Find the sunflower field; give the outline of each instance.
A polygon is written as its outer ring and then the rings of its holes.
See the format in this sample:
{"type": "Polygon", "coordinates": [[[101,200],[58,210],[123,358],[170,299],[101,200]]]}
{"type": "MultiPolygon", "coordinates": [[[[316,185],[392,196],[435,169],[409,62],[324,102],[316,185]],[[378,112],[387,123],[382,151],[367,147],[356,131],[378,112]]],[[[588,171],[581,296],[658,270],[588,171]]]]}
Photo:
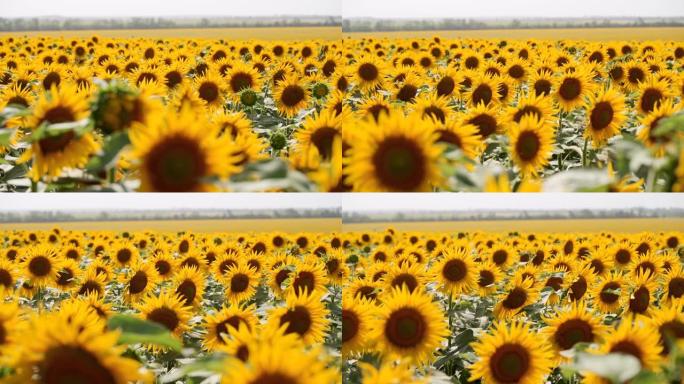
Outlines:
{"type": "Polygon", "coordinates": [[[5,191],[229,191],[328,191],[337,189],[341,178],[342,126],[341,105],[346,82],[341,65],[341,42],[334,40],[304,40],[299,42],[209,39],[179,39],[107,38],[95,36],[88,38],[24,37],[0,37],[0,190],[5,191]]]}
{"type": "Polygon", "coordinates": [[[0,336],[0,382],[7,383],[270,383],[300,383],[331,384],[340,382],[341,306],[341,282],[348,279],[349,270],[342,257],[341,238],[333,233],[193,233],[64,231],[56,228],[49,231],[5,231],[0,234],[0,336]]]}
{"type": "Polygon", "coordinates": [[[343,374],[345,383],[554,383],[632,383],[678,383],[684,380],[684,234],[680,232],[626,234],[609,232],[574,234],[561,233],[427,232],[402,232],[389,229],[381,232],[347,232],[350,273],[348,280],[343,284],[342,337],[343,374]]]}
{"type": "Polygon", "coordinates": [[[684,158],[682,104],[684,92],[684,43],[671,41],[641,41],[592,42],[568,40],[444,39],[439,37],[406,39],[368,36],[344,39],[346,73],[350,76],[345,102],[343,173],[345,189],[357,191],[606,191],[681,191],[684,178],[684,158]]]}

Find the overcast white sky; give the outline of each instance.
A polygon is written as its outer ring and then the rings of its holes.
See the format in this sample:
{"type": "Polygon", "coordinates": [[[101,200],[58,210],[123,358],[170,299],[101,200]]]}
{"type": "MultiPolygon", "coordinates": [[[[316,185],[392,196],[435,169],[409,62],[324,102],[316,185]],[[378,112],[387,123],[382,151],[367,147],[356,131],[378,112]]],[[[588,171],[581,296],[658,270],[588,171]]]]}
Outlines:
{"type": "Polygon", "coordinates": [[[684,0],[487,0],[483,1],[463,0],[343,0],[343,18],[362,17],[391,18],[474,18],[555,17],[612,16],[684,16],[684,0]]]}
{"type": "Polygon", "coordinates": [[[663,193],[655,194],[644,194],[640,193],[628,194],[568,193],[509,194],[457,193],[403,194],[376,194],[355,193],[342,195],[343,212],[364,211],[450,211],[467,211],[483,209],[524,209],[528,210],[539,209],[622,209],[629,207],[666,208],[684,208],[684,195],[663,193]]]}
{"type": "Polygon", "coordinates": [[[627,207],[666,208],[684,208],[684,194],[609,194],[580,193],[502,194],[457,193],[408,194],[352,193],[343,194],[305,193],[290,194],[282,193],[168,194],[125,194],[95,193],[84,194],[72,193],[52,193],[50,194],[3,194],[0,198],[0,211],[57,210],[122,210],[157,209],[161,210],[174,209],[275,209],[298,208],[336,208],[341,206],[344,212],[361,211],[418,211],[442,210],[464,211],[483,209],[619,209],[627,207]]]}
{"type": "Polygon", "coordinates": [[[145,16],[254,16],[295,15],[330,15],[339,16],[341,12],[341,0],[255,0],[251,1],[239,0],[194,0],[188,1],[172,0],[0,0],[0,17],[66,16],[73,17],[95,16],[100,17],[145,16]]]}
{"type": "Polygon", "coordinates": [[[199,209],[215,209],[219,210],[234,209],[270,209],[303,208],[338,208],[340,204],[340,197],[333,194],[311,193],[299,193],[295,194],[279,193],[248,193],[176,194],[148,193],[126,194],[102,193],[52,193],[40,194],[3,194],[0,198],[0,211],[57,210],[67,211],[75,210],[138,210],[199,209]]]}

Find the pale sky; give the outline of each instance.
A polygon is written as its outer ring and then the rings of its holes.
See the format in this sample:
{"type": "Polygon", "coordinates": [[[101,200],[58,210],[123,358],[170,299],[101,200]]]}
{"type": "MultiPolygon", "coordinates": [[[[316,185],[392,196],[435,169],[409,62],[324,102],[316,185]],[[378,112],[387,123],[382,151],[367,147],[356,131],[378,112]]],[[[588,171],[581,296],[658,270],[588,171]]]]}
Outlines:
{"type": "Polygon", "coordinates": [[[514,209],[536,210],[577,209],[618,209],[642,207],[649,208],[684,208],[684,195],[663,193],[653,194],[642,193],[626,194],[572,193],[503,194],[491,193],[467,193],[391,194],[351,193],[342,195],[341,202],[345,213],[349,212],[412,211],[460,211],[514,209]]]}
{"type": "Polygon", "coordinates": [[[188,1],[172,0],[21,0],[0,0],[0,17],[66,16],[71,17],[114,17],[137,16],[265,16],[288,15],[312,15],[339,16],[341,12],[341,0],[256,0],[252,1],[238,0],[194,0],[188,1]]]}
{"type": "Polygon", "coordinates": [[[0,199],[0,212],[4,211],[57,210],[63,211],[106,210],[112,211],[119,210],[152,210],[187,209],[214,209],[218,210],[237,209],[336,208],[340,207],[340,197],[333,194],[313,193],[217,193],[205,194],[145,193],[126,194],[110,193],[38,193],[36,194],[4,194],[0,199]]]}
{"type": "Polygon", "coordinates": [[[463,0],[343,0],[343,18],[364,17],[387,18],[484,18],[559,17],[614,16],[646,17],[651,16],[684,16],[684,0],[487,0],[483,1],[463,0]]]}

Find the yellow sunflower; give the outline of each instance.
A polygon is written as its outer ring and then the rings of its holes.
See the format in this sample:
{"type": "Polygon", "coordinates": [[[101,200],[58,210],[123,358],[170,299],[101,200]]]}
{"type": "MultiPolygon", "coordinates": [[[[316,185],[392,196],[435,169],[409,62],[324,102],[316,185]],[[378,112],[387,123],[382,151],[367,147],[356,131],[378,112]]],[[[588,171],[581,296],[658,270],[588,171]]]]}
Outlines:
{"type": "Polygon", "coordinates": [[[233,173],[237,172],[238,168],[232,165],[233,160],[231,155],[232,141],[225,139],[216,139],[216,126],[208,122],[204,114],[185,105],[178,114],[169,111],[157,121],[148,126],[136,125],[130,133],[130,137],[133,148],[133,157],[136,158],[141,180],[140,191],[180,192],[203,191],[217,189],[207,180],[213,178],[222,179],[233,173]]]}
{"type": "Polygon", "coordinates": [[[554,144],[554,132],[545,125],[544,122],[534,115],[526,115],[521,118],[519,123],[513,124],[509,133],[510,139],[510,143],[509,151],[514,162],[519,167],[522,174],[526,176],[535,176],[547,165],[552,153],[554,144]]]}
{"type": "Polygon", "coordinates": [[[442,341],[448,334],[444,313],[437,303],[433,302],[431,296],[418,290],[411,293],[405,286],[398,289],[394,289],[383,298],[383,305],[379,308],[377,317],[372,321],[371,329],[371,339],[377,342],[375,348],[381,353],[389,357],[398,356],[409,359],[417,364],[427,363],[432,360],[434,351],[441,345],[442,341]]]}
{"type": "Polygon", "coordinates": [[[553,354],[548,344],[539,342],[537,332],[533,331],[527,323],[515,322],[508,325],[502,321],[491,326],[493,330],[482,336],[471,345],[478,360],[469,368],[471,373],[470,380],[482,379],[484,382],[500,384],[508,383],[535,384],[543,382],[545,378],[551,371],[553,367],[553,354]]]}
{"type": "Polygon", "coordinates": [[[625,99],[622,93],[611,88],[609,88],[596,95],[591,94],[587,107],[587,112],[589,123],[584,131],[584,137],[591,139],[594,145],[598,147],[604,145],[608,139],[619,134],[622,126],[626,122],[625,107],[625,99]]]}
{"type": "Polygon", "coordinates": [[[442,181],[438,166],[443,147],[434,143],[433,132],[429,128],[429,123],[414,115],[405,118],[400,111],[395,110],[388,115],[380,115],[378,121],[360,121],[358,128],[363,133],[348,151],[349,155],[345,169],[348,183],[352,184],[356,191],[428,191],[434,186],[440,185],[442,181]]]}
{"type": "Polygon", "coordinates": [[[53,88],[39,97],[33,110],[33,114],[27,118],[26,126],[32,129],[32,135],[41,135],[33,141],[31,147],[22,154],[18,162],[23,163],[33,160],[30,174],[33,180],[37,181],[43,176],[54,177],[58,176],[64,168],[84,167],[91,155],[101,147],[95,137],[89,132],[73,129],[53,131],[45,130],[46,125],[77,122],[87,118],[89,113],[87,100],[72,86],[64,86],[60,88],[53,88]]]}

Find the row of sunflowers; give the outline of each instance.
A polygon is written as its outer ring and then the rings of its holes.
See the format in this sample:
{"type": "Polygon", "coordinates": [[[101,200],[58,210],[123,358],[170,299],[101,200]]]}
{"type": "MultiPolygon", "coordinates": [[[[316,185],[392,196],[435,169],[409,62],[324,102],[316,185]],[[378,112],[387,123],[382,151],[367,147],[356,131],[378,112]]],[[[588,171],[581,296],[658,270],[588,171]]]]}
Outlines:
{"type": "Polygon", "coordinates": [[[439,191],[679,191],[683,189],[684,159],[681,110],[684,91],[684,45],[671,41],[593,43],[567,40],[401,39],[370,38],[289,42],[187,39],[31,38],[17,36],[0,38],[0,150],[3,154],[0,183],[2,190],[27,191],[105,190],[110,191],[439,191]]]}
{"type": "Polygon", "coordinates": [[[0,307],[0,383],[200,383],[339,383],[339,342],[341,335],[341,284],[349,271],[342,257],[340,237],[333,233],[263,234],[244,233],[85,232],[55,229],[48,231],[5,231],[0,233],[0,291],[3,297],[0,307]]]}
{"type": "Polygon", "coordinates": [[[63,231],[58,228],[47,231],[3,231],[0,259],[0,285],[4,298],[0,306],[0,378],[3,382],[166,383],[186,382],[227,383],[373,383],[377,384],[458,382],[507,383],[670,383],[682,379],[684,362],[684,236],[681,232],[627,234],[612,232],[590,233],[399,232],[391,229],[375,232],[313,233],[232,233],[63,231]]]}
{"type": "Polygon", "coordinates": [[[574,234],[559,233],[403,232],[388,229],[382,232],[351,233],[351,273],[343,288],[342,318],[343,322],[342,349],[344,383],[364,383],[377,372],[397,380],[371,381],[381,383],[560,383],[614,384],[619,383],[677,383],[684,379],[684,252],[682,232],[626,234],[609,232],[574,234]]]}

